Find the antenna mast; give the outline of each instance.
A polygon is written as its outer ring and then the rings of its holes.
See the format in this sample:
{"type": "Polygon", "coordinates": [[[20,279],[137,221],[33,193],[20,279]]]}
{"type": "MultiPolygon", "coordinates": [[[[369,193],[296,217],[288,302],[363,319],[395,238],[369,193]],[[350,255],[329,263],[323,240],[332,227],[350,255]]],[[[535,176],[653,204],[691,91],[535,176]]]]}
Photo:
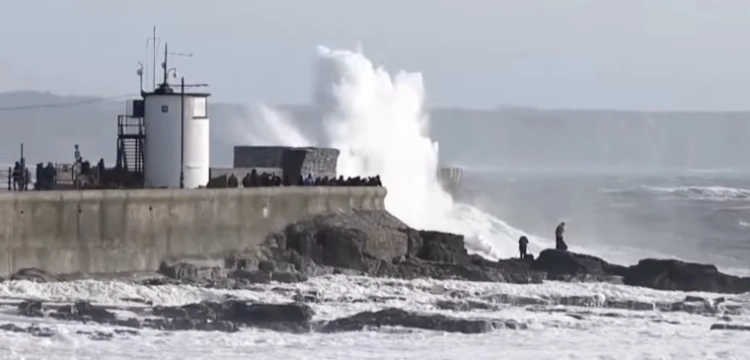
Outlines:
{"type": "Polygon", "coordinates": [[[157,27],[153,26],[153,64],[152,73],[153,89],[152,91],[156,89],[156,73],[157,51],[157,43],[156,28],[157,27]]]}
{"type": "Polygon", "coordinates": [[[168,43],[165,43],[164,58],[163,68],[164,70],[164,76],[163,83],[166,88],[168,81],[168,43]]]}

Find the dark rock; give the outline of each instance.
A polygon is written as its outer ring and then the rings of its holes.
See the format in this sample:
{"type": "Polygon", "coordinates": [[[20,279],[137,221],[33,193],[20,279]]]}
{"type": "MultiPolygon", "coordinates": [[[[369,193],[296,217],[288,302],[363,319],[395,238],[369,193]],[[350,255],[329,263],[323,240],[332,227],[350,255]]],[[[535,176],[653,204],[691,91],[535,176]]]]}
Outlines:
{"type": "Polygon", "coordinates": [[[30,317],[44,317],[42,302],[40,301],[25,301],[20,303],[18,307],[20,315],[30,317]]]}
{"type": "Polygon", "coordinates": [[[337,319],[323,324],[318,330],[326,333],[350,331],[359,331],[369,327],[396,326],[451,332],[456,332],[472,334],[489,332],[495,329],[503,328],[518,329],[525,329],[526,325],[518,322],[486,319],[468,319],[454,318],[436,314],[418,314],[394,308],[388,308],[375,312],[362,312],[349,317],[337,319]]]}
{"type": "Polygon", "coordinates": [[[750,278],[743,278],[722,273],[713,265],[690,263],[677,260],[668,260],[646,259],[640,261],[637,265],[631,266],[625,274],[624,281],[625,285],[639,286],[662,290],[696,291],[737,294],[746,292],[750,292],[750,278]]]}
{"type": "Polygon", "coordinates": [[[145,300],[140,298],[136,298],[126,297],[125,298],[121,298],[122,301],[130,302],[141,303],[147,305],[153,305],[153,302],[149,300],[145,300]]]}
{"type": "Polygon", "coordinates": [[[418,231],[414,229],[408,228],[403,228],[398,230],[402,232],[407,236],[407,258],[419,258],[420,253],[422,250],[424,241],[418,231]]]}
{"type": "Polygon", "coordinates": [[[425,260],[449,263],[452,264],[469,264],[469,256],[465,248],[463,235],[452,234],[434,231],[419,231],[424,242],[419,257],[425,260]]]}
{"type": "Polygon", "coordinates": [[[746,331],[750,331],[750,325],[744,325],[726,324],[719,323],[711,325],[710,330],[733,330],[746,331]]]}
{"type": "Polygon", "coordinates": [[[262,284],[270,283],[271,279],[271,273],[262,271],[252,271],[240,270],[236,270],[228,274],[229,277],[236,280],[243,280],[253,284],[259,283],[262,284]]]}
{"type": "Polygon", "coordinates": [[[294,272],[275,272],[271,274],[271,280],[276,281],[282,283],[298,283],[307,281],[309,279],[305,275],[300,273],[294,272]]]}
{"type": "Polygon", "coordinates": [[[331,227],[311,228],[310,225],[296,224],[288,228],[286,232],[287,246],[316,263],[329,266],[360,270],[365,270],[365,256],[364,249],[367,235],[364,231],[356,229],[331,227]]]}
{"type": "Polygon", "coordinates": [[[0,330],[21,333],[27,333],[33,336],[38,337],[52,337],[55,333],[52,329],[40,327],[36,325],[31,325],[25,328],[18,326],[14,324],[9,323],[7,324],[0,325],[0,330]]]}
{"type": "Polygon", "coordinates": [[[435,303],[436,307],[443,310],[462,311],[489,310],[497,310],[498,307],[487,303],[476,301],[460,301],[442,300],[435,303]]]}
{"type": "Polygon", "coordinates": [[[486,295],[481,298],[484,300],[492,303],[507,304],[517,306],[540,305],[550,305],[554,302],[548,299],[544,299],[504,294],[493,294],[491,295],[486,295]]]}
{"type": "Polygon", "coordinates": [[[88,302],[83,301],[79,301],[71,305],[62,307],[50,315],[53,317],[62,320],[71,320],[85,322],[109,323],[115,320],[116,318],[115,314],[106,310],[106,309],[94,306],[88,302]]]}
{"type": "Polygon", "coordinates": [[[114,336],[112,335],[114,334],[106,332],[98,331],[94,331],[92,332],[79,330],[79,331],[75,332],[80,335],[88,335],[89,339],[98,341],[107,340],[112,340],[114,336]]]}
{"type": "Polygon", "coordinates": [[[218,264],[225,265],[226,259],[221,261],[208,259],[195,259],[191,260],[185,259],[177,262],[161,261],[158,272],[166,277],[177,280],[195,282],[199,282],[203,280],[209,280],[218,279],[224,277],[223,267],[218,264]]]}
{"type": "Polygon", "coordinates": [[[581,274],[594,275],[609,275],[624,276],[627,268],[623,266],[608,263],[601,259],[593,256],[552,249],[546,249],[540,253],[538,257],[531,266],[532,270],[543,271],[548,274],[548,279],[553,279],[558,276],[563,275],[577,275],[581,274]]]}
{"type": "Polygon", "coordinates": [[[24,280],[42,283],[55,282],[60,281],[59,277],[46,271],[40,269],[34,268],[25,268],[19,270],[11,275],[9,279],[12,280],[24,280]]]}
{"type": "Polygon", "coordinates": [[[290,304],[257,304],[240,301],[227,301],[222,303],[212,302],[205,302],[177,307],[155,307],[152,312],[158,316],[165,317],[166,321],[153,320],[148,326],[159,326],[157,328],[183,330],[187,329],[232,331],[236,330],[236,326],[232,327],[229,323],[237,325],[270,329],[279,331],[302,332],[310,330],[310,321],[315,312],[307,305],[294,303],[290,304]]]}
{"type": "Polygon", "coordinates": [[[607,300],[604,306],[610,308],[629,310],[642,311],[652,311],[656,310],[656,305],[653,303],[628,300],[607,300]]]}
{"type": "Polygon", "coordinates": [[[258,270],[261,271],[270,273],[275,271],[275,265],[272,261],[264,260],[266,261],[261,261],[258,265],[258,270]]]}

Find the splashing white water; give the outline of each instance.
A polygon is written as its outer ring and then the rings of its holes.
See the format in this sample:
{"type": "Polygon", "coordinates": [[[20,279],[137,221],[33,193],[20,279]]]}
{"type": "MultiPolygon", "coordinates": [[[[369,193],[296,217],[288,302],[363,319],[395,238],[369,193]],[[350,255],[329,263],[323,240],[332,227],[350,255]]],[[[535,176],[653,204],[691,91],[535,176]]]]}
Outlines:
{"type": "Polygon", "coordinates": [[[234,139],[237,143],[246,144],[250,144],[256,146],[290,146],[301,147],[314,145],[313,141],[306,137],[300,130],[296,128],[291,120],[291,116],[279,110],[262,103],[260,103],[253,107],[252,112],[248,118],[243,117],[241,121],[237,121],[234,126],[230,127],[232,133],[226,134],[227,138],[234,139]]]}
{"type": "MultiPolygon", "coordinates": [[[[337,171],[345,175],[372,175],[379,174],[388,191],[386,206],[389,211],[412,227],[455,232],[465,235],[468,250],[492,259],[516,255],[516,241],[523,233],[486,213],[466,204],[456,204],[440,186],[437,175],[438,166],[438,145],[428,137],[429,118],[424,110],[424,91],[422,74],[402,71],[393,76],[382,68],[377,67],[360,51],[334,50],[319,46],[319,59],[315,90],[315,105],[323,110],[329,146],[341,149],[337,171]]],[[[542,239],[532,238],[532,249],[541,247],[542,239]]]]}
{"type": "MultiPolygon", "coordinates": [[[[326,145],[341,150],[336,170],[344,176],[366,176],[379,175],[387,189],[386,208],[397,217],[412,227],[460,233],[465,236],[468,251],[493,259],[517,255],[517,239],[525,233],[470,205],[455,203],[441,187],[438,180],[438,144],[428,137],[429,119],[424,109],[424,91],[422,74],[402,71],[393,76],[383,69],[375,66],[361,51],[335,50],[320,46],[314,91],[314,107],[322,112],[327,140],[326,145]]],[[[274,145],[305,146],[312,144],[278,112],[262,106],[263,132],[267,142],[272,141],[274,145]]],[[[544,247],[545,240],[531,236],[530,250],[537,251],[544,247]]]]}

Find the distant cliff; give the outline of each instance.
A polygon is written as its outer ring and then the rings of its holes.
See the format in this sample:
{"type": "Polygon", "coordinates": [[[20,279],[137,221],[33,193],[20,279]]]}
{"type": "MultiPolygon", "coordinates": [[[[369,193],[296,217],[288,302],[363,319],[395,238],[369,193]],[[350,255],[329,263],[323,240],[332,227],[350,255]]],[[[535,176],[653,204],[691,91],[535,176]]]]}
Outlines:
{"type": "MultiPolygon", "coordinates": [[[[497,110],[431,109],[431,137],[440,143],[441,161],[446,164],[494,167],[583,168],[603,167],[637,169],[664,168],[750,168],[750,112],[651,112],[584,110],[540,110],[525,108],[506,108],[497,110]]],[[[71,161],[74,143],[80,144],[84,157],[103,158],[110,163],[115,160],[116,116],[125,110],[124,101],[98,100],[91,97],[71,97],[39,92],[0,93],[0,120],[4,127],[0,133],[0,163],[11,163],[18,155],[19,142],[25,142],[27,159],[31,163],[42,161],[71,161]],[[33,107],[40,104],[65,104],[80,103],[74,106],[33,107]],[[25,107],[16,111],[8,107],[25,107]]],[[[252,134],[261,133],[249,119],[254,115],[249,108],[241,105],[214,103],[209,110],[211,121],[211,162],[217,165],[231,165],[233,145],[252,143],[252,134]]],[[[293,124],[313,141],[320,142],[323,137],[320,116],[314,109],[303,106],[287,106],[282,109],[293,118],[293,124]]]]}

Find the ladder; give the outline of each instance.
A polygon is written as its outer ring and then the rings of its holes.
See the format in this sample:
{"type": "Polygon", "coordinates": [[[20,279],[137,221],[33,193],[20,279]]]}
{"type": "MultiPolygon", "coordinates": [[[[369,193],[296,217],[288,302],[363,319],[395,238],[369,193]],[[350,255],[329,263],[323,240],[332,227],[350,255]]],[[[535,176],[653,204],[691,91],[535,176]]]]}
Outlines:
{"type": "Polygon", "coordinates": [[[145,131],[143,118],[120,115],[118,118],[118,131],[117,154],[117,167],[127,172],[136,174],[142,176],[144,169],[144,159],[145,131]]]}

